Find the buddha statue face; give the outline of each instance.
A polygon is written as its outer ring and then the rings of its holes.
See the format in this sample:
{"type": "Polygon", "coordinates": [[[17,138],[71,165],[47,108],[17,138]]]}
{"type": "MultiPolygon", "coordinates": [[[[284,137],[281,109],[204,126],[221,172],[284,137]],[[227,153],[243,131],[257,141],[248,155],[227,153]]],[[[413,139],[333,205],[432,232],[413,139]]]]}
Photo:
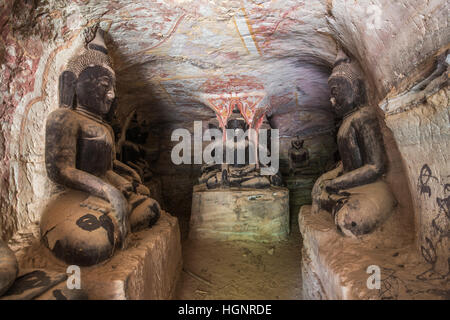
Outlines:
{"type": "Polygon", "coordinates": [[[79,75],[76,86],[76,93],[78,104],[93,113],[102,116],[107,115],[110,110],[115,97],[115,78],[112,72],[106,68],[98,65],[85,68],[79,75]]]}
{"type": "Polygon", "coordinates": [[[335,63],[332,73],[328,80],[330,91],[330,101],[336,115],[341,118],[356,108],[366,103],[366,94],[365,85],[363,79],[363,73],[357,62],[350,59],[342,52],[340,52],[335,63]]]}
{"type": "Polygon", "coordinates": [[[305,140],[296,139],[294,140],[292,140],[291,144],[293,148],[297,149],[301,149],[303,147],[304,141],[305,140]]]}
{"type": "Polygon", "coordinates": [[[329,81],[330,91],[331,98],[330,99],[331,104],[334,111],[338,117],[342,117],[346,114],[352,111],[357,106],[356,102],[354,89],[351,84],[347,79],[339,77],[335,77],[329,81]]]}

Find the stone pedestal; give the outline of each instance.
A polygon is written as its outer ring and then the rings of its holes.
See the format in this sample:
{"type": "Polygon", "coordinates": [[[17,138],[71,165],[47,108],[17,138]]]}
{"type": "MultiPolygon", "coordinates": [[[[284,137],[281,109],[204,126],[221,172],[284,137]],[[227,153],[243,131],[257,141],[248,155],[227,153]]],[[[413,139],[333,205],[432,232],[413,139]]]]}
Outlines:
{"type": "Polygon", "coordinates": [[[285,183],[290,192],[289,198],[290,210],[296,216],[301,206],[311,204],[311,192],[318,175],[300,175],[296,176],[292,176],[282,177],[285,183]]]}
{"type": "Polygon", "coordinates": [[[302,206],[299,215],[299,225],[303,240],[302,257],[302,272],[303,296],[307,299],[449,299],[450,285],[448,277],[443,277],[435,273],[427,264],[423,263],[414,245],[414,230],[408,229],[399,217],[398,212],[394,212],[381,227],[372,233],[356,239],[345,237],[337,232],[336,227],[329,213],[322,211],[314,215],[310,211],[311,206],[302,206]],[[375,286],[374,269],[379,271],[380,278],[379,287],[375,286]]]}
{"type": "Polygon", "coordinates": [[[242,189],[234,188],[209,190],[200,185],[194,187],[190,225],[189,239],[241,240],[260,241],[268,242],[286,239],[289,233],[289,189],[278,187],[272,187],[265,189],[242,189]]]}
{"type": "MultiPolygon", "coordinates": [[[[118,250],[110,260],[95,266],[81,268],[81,286],[89,299],[118,300],[165,299],[170,299],[174,297],[176,285],[182,268],[182,261],[180,235],[178,219],[163,211],[160,220],[151,228],[130,235],[127,250],[118,250]]],[[[35,243],[20,254],[18,258],[20,268],[39,268],[66,273],[67,265],[54,257],[49,250],[39,243],[35,243]]]]}

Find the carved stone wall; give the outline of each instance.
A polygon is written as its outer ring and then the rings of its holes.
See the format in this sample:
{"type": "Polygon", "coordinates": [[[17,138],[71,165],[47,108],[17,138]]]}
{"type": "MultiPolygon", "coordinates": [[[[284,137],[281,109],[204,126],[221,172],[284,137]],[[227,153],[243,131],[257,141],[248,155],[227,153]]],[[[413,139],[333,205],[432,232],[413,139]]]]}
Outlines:
{"type": "Polygon", "coordinates": [[[0,3],[0,23],[2,27],[0,35],[0,202],[0,236],[6,240],[16,231],[39,219],[41,209],[45,204],[51,192],[55,191],[46,176],[44,160],[44,129],[46,116],[57,107],[58,98],[57,91],[57,80],[62,67],[81,44],[78,34],[81,30],[78,11],[76,5],[69,5],[64,1],[43,2],[39,1],[7,1],[0,3]]]}
{"type": "MultiPolygon", "coordinates": [[[[47,114],[57,107],[57,78],[65,63],[81,44],[79,35],[84,27],[99,21],[102,28],[107,31],[107,45],[112,55],[118,81],[117,86],[119,101],[118,117],[122,119],[134,109],[149,122],[150,126],[178,123],[188,126],[195,120],[205,120],[213,117],[211,94],[230,96],[240,94],[250,97],[255,88],[262,88],[263,95],[259,105],[269,107],[278,127],[291,134],[301,131],[312,133],[333,125],[333,117],[329,110],[326,81],[328,71],[335,54],[335,43],[327,34],[317,33],[316,29],[327,28],[325,16],[326,7],[323,1],[310,2],[286,1],[184,1],[178,0],[156,1],[138,0],[116,1],[43,1],[5,0],[0,5],[1,40],[0,45],[0,117],[1,121],[0,146],[0,228],[2,238],[7,239],[16,231],[39,219],[40,212],[53,188],[46,177],[43,157],[44,125],[47,114]],[[240,86],[229,85],[229,79],[236,79],[240,86]],[[210,85],[220,81],[220,86],[210,85]]],[[[178,199],[189,200],[183,192],[176,194],[171,191],[190,186],[195,179],[193,172],[188,179],[185,175],[168,175],[161,180],[168,200],[178,199]],[[187,180],[173,188],[176,177],[187,180]]],[[[166,171],[176,170],[171,163],[165,163],[166,171]]],[[[179,201],[169,202],[167,208],[178,206],[179,201]]],[[[186,173],[181,167],[178,171],[186,173]]]]}
{"type": "MultiPolygon", "coordinates": [[[[107,32],[107,44],[111,52],[118,80],[119,118],[123,119],[132,110],[136,109],[141,119],[147,119],[150,127],[161,128],[191,127],[194,120],[206,120],[215,116],[210,107],[215,94],[223,98],[239,94],[249,96],[258,87],[264,95],[257,106],[268,106],[272,124],[287,138],[300,134],[314,135],[332,128],[335,122],[329,108],[326,80],[336,53],[336,39],[358,58],[374,91],[374,105],[390,91],[403,91],[401,80],[406,77],[419,78],[430,70],[431,65],[424,61],[449,42],[448,3],[442,0],[410,1],[366,0],[362,1],[336,0],[299,1],[295,0],[193,1],[176,0],[78,1],[45,1],[5,0],[0,5],[0,236],[7,240],[16,231],[39,219],[40,213],[50,194],[56,191],[46,178],[43,155],[45,118],[57,105],[57,78],[64,65],[81,44],[80,33],[84,27],[98,21],[107,32]],[[239,80],[239,86],[229,85],[231,78],[239,80]]],[[[153,134],[149,137],[162,143],[156,171],[161,172],[163,193],[168,211],[177,210],[179,204],[190,201],[190,187],[198,172],[195,166],[174,167],[167,155],[170,146],[169,133],[153,134]]],[[[403,189],[399,178],[403,175],[403,159],[397,158],[397,137],[386,128],[385,141],[391,161],[390,172],[396,190],[403,189]]],[[[434,176],[441,169],[429,166],[434,176]]],[[[408,197],[400,191],[396,198],[408,197]]],[[[403,205],[408,210],[408,200],[403,205]]]]}
{"type": "MultiPolygon", "coordinates": [[[[402,111],[392,111],[386,115],[386,123],[393,133],[397,142],[401,154],[406,164],[408,183],[412,194],[415,217],[417,247],[423,258],[429,265],[435,277],[449,275],[450,246],[449,241],[450,220],[449,211],[450,189],[450,121],[449,115],[450,109],[450,93],[447,86],[427,97],[426,101],[417,103],[402,103],[399,109],[407,109],[402,111]]],[[[390,106],[388,102],[385,107],[388,111],[390,106]]]]}
{"type": "Polygon", "coordinates": [[[408,77],[412,80],[420,78],[427,73],[430,66],[424,63],[440,49],[447,45],[450,41],[449,23],[448,19],[449,11],[448,1],[433,0],[429,1],[415,0],[400,0],[396,1],[382,0],[363,0],[359,1],[336,0],[327,2],[328,7],[330,27],[333,31],[333,35],[353,54],[357,57],[368,78],[373,84],[378,99],[384,98],[389,91],[400,92],[406,88],[401,86],[402,80],[408,77]]]}

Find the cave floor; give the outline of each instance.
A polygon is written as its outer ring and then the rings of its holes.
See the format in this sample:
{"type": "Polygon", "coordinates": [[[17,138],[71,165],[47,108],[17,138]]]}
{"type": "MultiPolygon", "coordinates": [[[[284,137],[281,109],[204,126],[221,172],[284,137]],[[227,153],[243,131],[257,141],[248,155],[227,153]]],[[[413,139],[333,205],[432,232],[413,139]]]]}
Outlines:
{"type": "Polygon", "coordinates": [[[224,300],[259,300],[279,300],[302,299],[301,258],[301,237],[296,219],[291,219],[291,233],[287,241],[267,243],[240,241],[229,241],[193,240],[187,239],[183,240],[183,269],[175,297],[181,300],[207,300],[211,299],[224,300]]]}

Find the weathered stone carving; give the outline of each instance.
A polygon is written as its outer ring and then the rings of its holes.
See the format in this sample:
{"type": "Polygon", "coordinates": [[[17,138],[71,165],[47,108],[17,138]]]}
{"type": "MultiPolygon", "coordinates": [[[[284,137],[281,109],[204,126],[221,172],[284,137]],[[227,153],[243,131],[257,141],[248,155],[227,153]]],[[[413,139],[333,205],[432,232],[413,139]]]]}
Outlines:
{"type": "Polygon", "coordinates": [[[134,231],[154,225],[160,216],[160,206],[155,200],[151,199],[148,188],[143,185],[140,176],[131,168],[115,158],[114,134],[112,129],[106,121],[110,116],[112,105],[115,99],[115,78],[103,39],[103,31],[98,28],[92,41],[88,42],[84,52],[70,61],[66,70],[60,76],[60,107],[49,115],[46,125],[46,145],[45,154],[47,173],[51,180],[68,188],[66,192],[60,195],[48,205],[41,218],[41,233],[44,244],[59,258],[67,263],[83,266],[96,264],[112,256],[116,248],[125,246],[125,240],[129,230],[134,231]]]}
{"type": "Polygon", "coordinates": [[[337,116],[343,119],[337,135],[338,149],[342,160],[335,169],[324,174],[316,182],[312,192],[313,202],[312,211],[317,212],[322,209],[332,212],[337,226],[345,235],[354,236],[365,234],[372,231],[387,218],[395,205],[395,201],[386,183],[380,179],[386,168],[385,152],[379,125],[376,116],[366,104],[366,93],[361,71],[355,61],[352,61],[341,51],[335,63],[333,71],[329,79],[329,84],[331,92],[331,101],[337,116]]]}
{"type": "Polygon", "coordinates": [[[18,262],[14,253],[7,244],[0,240],[0,300],[24,300],[39,299],[45,296],[46,299],[65,300],[82,300],[87,299],[86,293],[81,289],[72,290],[67,288],[66,280],[67,274],[39,269],[28,269],[22,270],[19,274],[19,269],[18,262]]]}
{"type": "Polygon", "coordinates": [[[302,140],[298,137],[291,141],[291,147],[288,152],[289,168],[289,173],[291,176],[294,175],[302,169],[309,165],[309,154],[308,149],[304,148],[304,140],[302,140]]]}
{"type": "MultiPolygon", "coordinates": [[[[208,189],[233,187],[252,188],[267,188],[273,185],[280,186],[282,183],[280,172],[274,175],[261,175],[259,165],[250,163],[249,158],[249,140],[247,135],[244,143],[238,143],[236,136],[235,135],[234,145],[235,149],[234,160],[232,164],[225,163],[221,165],[215,164],[202,166],[202,174],[199,179],[199,183],[201,184],[205,183],[208,189]],[[242,164],[238,163],[238,153],[240,148],[245,148],[245,163],[242,164]]],[[[243,118],[239,117],[239,111],[237,107],[233,110],[233,114],[227,122],[226,129],[241,130],[244,132],[248,129],[248,126],[243,118]]]]}
{"type": "Polygon", "coordinates": [[[128,116],[121,130],[116,130],[115,132],[117,140],[116,145],[117,159],[134,169],[141,177],[144,182],[147,182],[151,179],[153,175],[150,164],[147,160],[149,158],[153,161],[157,159],[148,148],[144,147],[149,135],[148,125],[145,120],[141,124],[138,122],[136,110],[133,110],[128,116]]]}

